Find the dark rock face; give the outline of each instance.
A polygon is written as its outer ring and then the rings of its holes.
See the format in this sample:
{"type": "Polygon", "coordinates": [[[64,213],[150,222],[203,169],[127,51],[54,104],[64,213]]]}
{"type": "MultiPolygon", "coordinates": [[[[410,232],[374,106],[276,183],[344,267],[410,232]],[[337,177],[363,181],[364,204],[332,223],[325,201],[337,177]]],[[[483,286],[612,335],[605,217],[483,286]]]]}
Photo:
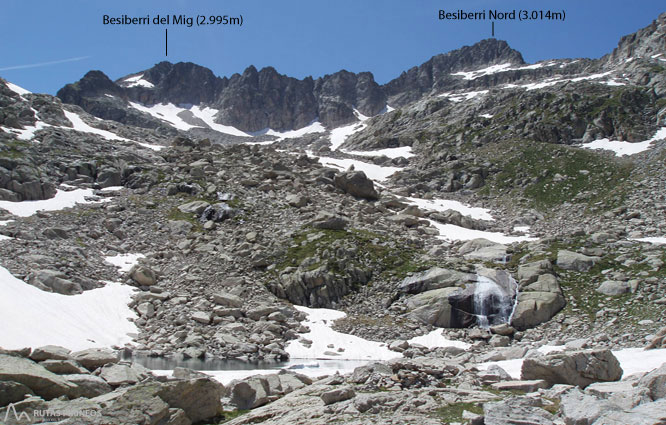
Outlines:
{"type": "Polygon", "coordinates": [[[462,70],[476,69],[495,64],[511,63],[517,65],[525,64],[522,56],[518,51],[511,49],[505,41],[493,39],[485,39],[472,46],[466,46],[448,53],[435,56],[420,66],[411,68],[399,77],[383,86],[391,104],[401,106],[417,99],[424,94],[434,90],[443,91],[447,84],[456,79],[458,79],[450,74],[462,70]]]}
{"type": "Polygon", "coordinates": [[[635,33],[627,35],[621,38],[616,49],[610,54],[603,57],[602,60],[611,63],[617,63],[625,60],[631,57],[648,57],[657,54],[662,53],[666,45],[663,35],[663,28],[666,27],[666,12],[664,12],[650,25],[641,29],[635,33]]]}
{"type": "Polygon", "coordinates": [[[222,122],[230,124],[246,131],[257,131],[269,128],[276,130],[284,130],[304,127],[317,118],[317,107],[313,92],[314,83],[311,77],[301,80],[278,74],[276,70],[270,67],[257,71],[255,67],[251,66],[241,75],[235,74],[229,81],[228,87],[218,98],[215,104],[220,110],[218,118],[222,122]]]}
{"type": "Polygon", "coordinates": [[[400,106],[434,90],[440,90],[448,84],[459,81],[460,77],[451,76],[452,72],[503,63],[524,64],[522,56],[503,41],[485,40],[474,45],[434,57],[420,66],[411,69],[386,85],[379,86],[370,72],[353,73],[344,70],[316,79],[309,77],[300,80],[280,74],[273,68],[269,67],[258,70],[251,65],[242,73],[226,78],[217,77],[208,69],[192,63],[177,63],[161,62],[150,69],[121,78],[114,83],[100,71],[91,71],[78,82],[66,86],[57,93],[62,102],[77,104],[90,113],[99,117],[150,128],[159,127],[159,121],[151,117],[138,118],[143,115],[126,107],[127,100],[148,105],[163,103],[205,105],[220,109],[215,121],[253,133],[268,128],[280,131],[301,128],[316,120],[330,128],[356,121],[355,109],[365,116],[375,116],[385,109],[388,99],[400,106]],[[133,75],[151,83],[153,87],[134,85],[125,80],[133,75]]]}
{"type": "Polygon", "coordinates": [[[26,159],[22,159],[0,158],[0,200],[16,201],[49,199],[55,195],[56,191],[55,185],[42,179],[38,169],[26,159]]]}
{"type": "Polygon", "coordinates": [[[58,92],[58,97],[67,103],[77,104],[92,114],[105,119],[111,119],[125,123],[150,128],[157,128],[159,121],[149,117],[139,118],[142,114],[128,108],[125,102],[130,101],[150,105],[161,103],[208,105],[220,110],[216,120],[221,123],[234,126],[244,131],[254,132],[269,128],[280,131],[301,128],[306,126],[317,119],[326,126],[333,127],[355,121],[354,108],[369,116],[378,114],[386,105],[386,97],[382,89],[375,81],[371,73],[355,74],[344,70],[315,80],[310,77],[300,80],[280,74],[273,68],[268,67],[259,71],[251,65],[241,74],[235,74],[230,78],[217,78],[209,69],[190,63],[176,63],[162,62],[150,69],[133,75],[151,83],[154,87],[132,85],[125,81],[128,77],[123,77],[114,83],[100,71],[91,71],[78,82],[66,86],[58,92]]]}

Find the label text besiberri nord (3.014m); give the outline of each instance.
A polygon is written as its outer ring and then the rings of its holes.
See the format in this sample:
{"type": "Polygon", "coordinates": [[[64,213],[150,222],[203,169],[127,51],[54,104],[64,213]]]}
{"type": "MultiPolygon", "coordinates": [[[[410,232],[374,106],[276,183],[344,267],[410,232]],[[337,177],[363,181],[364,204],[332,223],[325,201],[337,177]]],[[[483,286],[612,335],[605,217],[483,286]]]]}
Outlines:
{"type": "Polygon", "coordinates": [[[543,10],[539,9],[529,10],[519,10],[515,9],[501,10],[496,9],[478,10],[464,10],[460,9],[452,11],[440,9],[438,12],[438,20],[460,21],[469,20],[467,21],[496,20],[541,21],[564,21],[566,16],[565,10],[555,11],[557,10],[543,10]]]}

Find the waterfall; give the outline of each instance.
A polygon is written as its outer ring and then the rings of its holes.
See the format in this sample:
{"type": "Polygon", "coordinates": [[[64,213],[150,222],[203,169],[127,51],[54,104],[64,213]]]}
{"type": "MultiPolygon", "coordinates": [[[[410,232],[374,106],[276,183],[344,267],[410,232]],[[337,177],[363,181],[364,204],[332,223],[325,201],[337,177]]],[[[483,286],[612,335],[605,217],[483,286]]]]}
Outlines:
{"type": "Polygon", "coordinates": [[[488,277],[477,275],[477,282],[475,286],[473,298],[474,313],[480,328],[487,329],[492,325],[510,322],[516,307],[517,299],[518,286],[514,279],[507,273],[509,287],[504,288],[496,282],[488,277]]]}

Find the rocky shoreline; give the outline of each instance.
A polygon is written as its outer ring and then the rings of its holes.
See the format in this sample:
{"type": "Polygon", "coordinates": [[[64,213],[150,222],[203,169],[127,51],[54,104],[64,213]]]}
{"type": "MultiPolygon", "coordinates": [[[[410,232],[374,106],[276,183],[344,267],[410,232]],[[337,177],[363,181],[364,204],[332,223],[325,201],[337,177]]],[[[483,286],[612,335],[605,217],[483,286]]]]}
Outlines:
{"type": "Polygon", "coordinates": [[[508,348],[497,335],[489,339],[479,333],[477,342],[468,350],[452,347],[432,349],[404,342],[391,345],[405,357],[359,366],[349,375],[335,375],[312,378],[290,370],[229,381],[224,385],[204,373],[177,367],[170,376],[158,376],[136,363],[120,361],[118,354],[106,349],[91,349],[75,352],[56,346],[17,350],[3,350],[0,356],[0,415],[8,425],[42,423],[45,412],[63,424],[125,424],[256,423],[326,423],[334,420],[349,423],[420,423],[465,422],[473,424],[503,424],[524,421],[537,424],[580,423],[598,424],[655,423],[666,420],[665,395],[666,370],[664,365],[645,372],[627,374],[609,349],[599,348],[604,344],[585,340],[570,341],[562,351],[547,354],[513,345],[508,348]],[[478,362],[524,357],[518,381],[499,366],[480,367],[478,362]]]}

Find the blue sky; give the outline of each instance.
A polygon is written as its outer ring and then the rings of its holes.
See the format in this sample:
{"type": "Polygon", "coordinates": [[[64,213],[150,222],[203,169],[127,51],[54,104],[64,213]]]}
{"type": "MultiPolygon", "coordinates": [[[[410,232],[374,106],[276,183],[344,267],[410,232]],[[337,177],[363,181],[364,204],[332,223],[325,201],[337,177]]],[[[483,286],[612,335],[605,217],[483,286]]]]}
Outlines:
{"type": "Polygon", "coordinates": [[[476,11],[491,9],[565,10],[565,22],[495,22],[495,37],[507,41],[531,63],[544,59],[582,57],[597,58],[611,51],[621,37],[648,25],[666,8],[662,0],[627,1],[571,0],[506,0],[468,1],[433,0],[348,0],[328,1],[306,0],[195,0],[131,1],[119,0],[108,2],[84,0],[2,0],[0,11],[0,76],[33,91],[53,94],[65,84],[76,81],[91,69],[100,69],[113,79],[148,68],[161,61],[191,61],[210,68],[218,76],[230,76],[253,64],[258,68],[273,66],[281,73],[300,78],[310,75],[316,78],[343,69],[356,72],[371,71],[378,82],[385,83],[411,67],[420,64],[436,54],[446,52],[491,37],[491,21],[473,22],[438,21],[438,9],[476,11]],[[185,27],[169,26],[169,50],[165,57],[164,26],[104,26],[101,21],[104,14],[115,16],[126,14],[132,16],[185,14],[190,15],[243,15],[243,27],[185,27]]]}

